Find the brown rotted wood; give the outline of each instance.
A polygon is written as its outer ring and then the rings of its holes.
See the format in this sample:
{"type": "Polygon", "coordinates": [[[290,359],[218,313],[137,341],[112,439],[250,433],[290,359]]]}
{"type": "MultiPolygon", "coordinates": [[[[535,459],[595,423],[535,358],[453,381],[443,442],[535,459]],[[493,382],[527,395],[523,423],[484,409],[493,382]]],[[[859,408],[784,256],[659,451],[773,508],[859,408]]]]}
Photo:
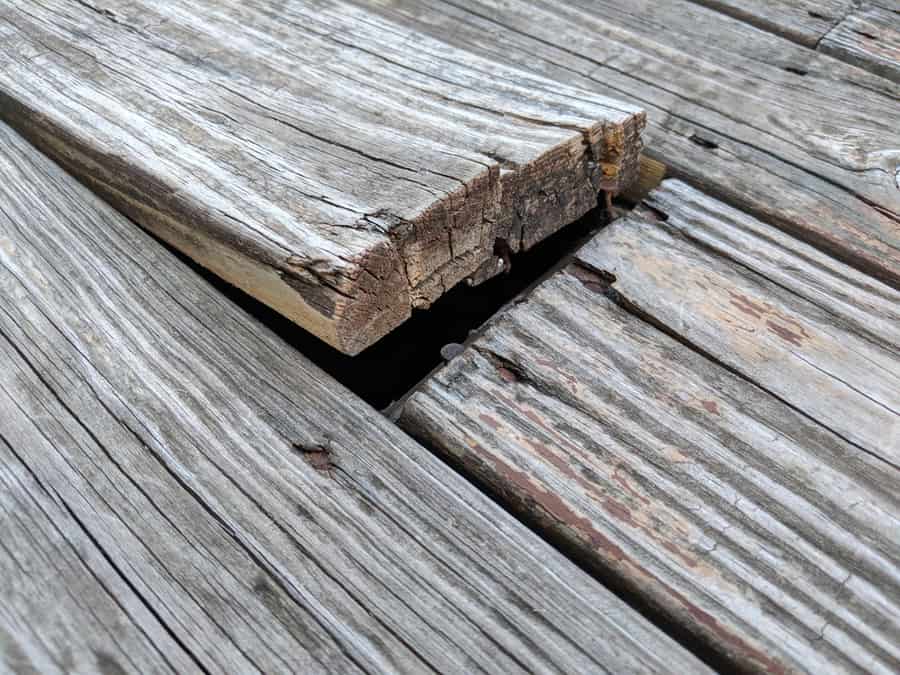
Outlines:
{"type": "Polygon", "coordinates": [[[367,5],[486,57],[570,84],[634,102],[647,109],[649,124],[644,137],[648,155],[666,164],[669,176],[682,177],[707,192],[775,224],[873,276],[900,288],[900,128],[895,122],[899,90],[895,83],[751,26],[726,15],[684,0],[621,2],[617,0],[586,0],[574,3],[545,0],[457,0],[451,4],[428,0],[385,0],[367,5]]]}
{"type": "Polygon", "coordinates": [[[900,82],[900,4],[886,0],[881,3],[873,2],[865,2],[851,13],[823,38],[818,47],[823,52],[887,78],[895,82],[900,82]]]}
{"type": "Polygon", "coordinates": [[[578,253],[574,264],[541,284],[529,297],[490,322],[485,332],[406,401],[399,423],[453,460],[522,516],[744,670],[774,672],[894,673],[900,666],[900,510],[897,419],[880,405],[897,406],[897,359],[887,343],[896,346],[898,294],[809,248],[670,180],[651,203],[668,221],[629,219],[616,222],[578,253]],[[715,357],[711,359],[684,343],[687,338],[715,357]],[[830,362],[832,348],[843,363],[830,362]]]}
{"type": "Polygon", "coordinates": [[[221,296],[164,248],[0,123],[0,483],[11,488],[0,492],[0,645],[8,668],[21,672],[31,662],[41,671],[145,672],[149,669],[218,672],[474,672],[479,670],[569,672],[706,672],[702,664],[428,452],[221,296]]]}
{"type": "Polygon", "coordinates": [[[483,280],[499,271],[493,244],[503,238],[512,252],[527,248],[596,206],[599,190],[619,191],[635,176],[644,116],[636,107],[529,75],[471,54],[339,0],[252,1],[52,0],[24,0],[0,6],[0,114],[121,210],[222,277],[247,291],[342,351],[355,354],[464,279],[483,280]]]}

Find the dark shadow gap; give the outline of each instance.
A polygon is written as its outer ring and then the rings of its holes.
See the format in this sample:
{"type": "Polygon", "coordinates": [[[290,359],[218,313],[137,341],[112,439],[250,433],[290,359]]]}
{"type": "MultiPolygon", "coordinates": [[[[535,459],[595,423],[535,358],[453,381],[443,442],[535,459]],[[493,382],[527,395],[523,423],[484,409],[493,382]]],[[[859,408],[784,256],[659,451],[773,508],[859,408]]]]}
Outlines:
{"type": "Polygon", "coordinates": [[[354,358],[341,353],[246,293],[228,283],[168,246],[171,251],[201,275],[219,291],[261,322],[331,376],[375,408],[383,409],[403,396],[444,360],[440,352],[445,345],[464,342],[472,331],[478,328],[510,300],[526,289],[606,222],[605,210],[598,208],[526,251],[509,257],[508,271],[478,286],[457,285],[426,310],[415,310],[409,320],[354,358]]]}

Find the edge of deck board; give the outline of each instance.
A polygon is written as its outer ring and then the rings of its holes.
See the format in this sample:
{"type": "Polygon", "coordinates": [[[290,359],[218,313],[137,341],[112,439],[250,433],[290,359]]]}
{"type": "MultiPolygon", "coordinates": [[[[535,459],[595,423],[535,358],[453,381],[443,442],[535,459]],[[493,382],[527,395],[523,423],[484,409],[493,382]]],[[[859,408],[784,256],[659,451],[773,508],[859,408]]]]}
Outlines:
{"type": "MultiPolygon", "coordinates": [[[[0,333],[5,367],[0,370],[2,429],[17,428],[14,442],[36,476],[72,514],[122,579],[207,669],[422,670],[468,670],[486,665],[511,671],[530,669],[703,672],[700,662],[384,418],[357,399],[215,291],[161,246],[4,126],[0,124],[0,333]]],[[[41,610],[17,605],[13,608],[40,630],[41,610]]]]}
{"type": "Polygon", "coordinates": [[[461,0],[450,5],[429,0],[400,0],[376,5],[382,12],[412,21],[423,31],[446,36],[453,44],[522,69],[573,85],[634,101],[646,108],[649,122],[644,138],[647,155],[666,164],[671,176],[687,180],[704,191],[773,224],[894,287],[900,289],[900,192],[894,179],[900,165],[898,130],[884,125],[894,114],[897,84],[694,3],[679,0],[663,5],[647,0],[621,7],[611,0],[588,2],[461,0]]]}
{"type": "Polygon", "coordinates": [[[0,11],[0,115],[125,213],[226,280],[238,286],[346,354],[356,354],[462,281],[480,282],[501,271],[494,247],[501,238],[513,253],[527,248],[596,207],[598,192],[623,190],[636,174],[644,117],[638,108],[490,62],[346,3],[290,0],[271,13],[263,5],[239,2],[81,2],[23,0],[0,11]]]}
{"type": "MultiPolygon", "coordinates": [[[[720,331],[754,335],[753,327],[771,321],[779,333],[807,330],[814,340],[810,318],[826,312],[832,332],[857,331],[857,362],[898,344],[898,292],[757,221],[717,202],[671,179],[649,196],[645,213],[616,221],[575,254],[573,262],[490,322],[468,347],[417,389],[399,411],[399,425],[442,453],[518,515],[700,639],[739,668],[777,672],[891,672],[900,662],[900,569],[900,497],[895,489],[900,469],[891,459],[900,449],[900,425],[874,410],[858,447],[827,427],[852,435],[843,420],[833,420],[797,398],[817,395],[788,364],[777,364],[782,372],[751,370],[758,356],[747,345],[727,351],[715,338],[693,337],[693,326],[716,322],[720,331]],[[667,263],[685,246],[707,256],[722,251],[732,278],[758,277],[760,294],[752,295],[734,284],[735,316],[705,316],[701,294],[666,293],[665,288],[704,282],[712,304],[721,285],[704,276],[726,275],[720,267],[687,255],[683,266],[667,263]],[[762,292],[795,296],[797,312],[784,317],[762,292]],[[772,384],[773,376],[798,382],[792,393],[772,384]],[[679,238],[654,241],[648,234],[654,226],[679,238]],[[751,325],[741,307],[759,314],[751,325]],[[870,447],[880,432],[887,446],[870,447]]],[[[860,401],[849,400],[835,411],[858,419],[860,401]]]]}

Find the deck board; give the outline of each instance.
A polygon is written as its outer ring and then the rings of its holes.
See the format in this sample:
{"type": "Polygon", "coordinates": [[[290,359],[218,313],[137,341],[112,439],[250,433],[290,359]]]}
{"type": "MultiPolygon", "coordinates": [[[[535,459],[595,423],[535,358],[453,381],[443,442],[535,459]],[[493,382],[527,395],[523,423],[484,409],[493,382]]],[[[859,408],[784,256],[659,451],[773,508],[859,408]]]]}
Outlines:
{"type": "MultiPolygon", "coordinates": [[[[196,668],[194,661],[126,584],[62,504],[57,493],[39,481],[13,446],[22,440],[22,430],[13,429],[7,416],[3,416],[0,438],[0,586],[4,606],[0,613],[0,668],[12,673],[89,672],[122,672],[131,671],[184,673],[196,668]]],[[[52,453],[53,448],[28,430],[29,451],[52,453]]],[[[0,408],[16,407],[5,390],[0,392],[0,408]]],[[[0,348],[6,368],[9,364],[4,344],[0,348]]]]}
{"type": "Polygon", "coordinates": [[[699,4],[712,8],[763,29],[789,39],[810,48],[815,48],[826,34],[842,21],[845,16],[853,10],[857,0],[693,0],[699,4]]]}
{"type": "Polygon", "coordinates": [[[288,2],[107,0],[78,2],[22,0],[0,8],[0,115],[138,222],[221,276],[346,353],[358,353],[462,280],[481,281],[498,272],[495,241],[503,238],[512,252],[527,248],[596,207],[600,190],[618,191],[635,176],[644,116],[637,107],[504,67],[341,1],[292,0],[288,2]]]}
{"type": "Polygon", "coordinates": [[[875,2],[863,2],[861,6],[848,14],[840,23],[823,38],[818,47],[821,51],[880,75],[895,82],[900,82],[900,4],[884,0],[882,4],[875,2]]]}
{"type": "Polygon", "coordinates": [[[490,322],[470,346],[412,394],[400,410],[400,426],[438,450],[540,531],[614,579],[743,670],[774,672],[895,672],[900,665],[900,461],[897,292],[760,222],[714,201],[679,181],[667,181],[648,198],[645,210],[614,222],[577,253],[573,262],[490,322]]]}
{"type": "Polygon", "coordinates": [[[612,286],[634,309],[809,416],[900,471],[900,292],[857,273],[765,224],[674,180],[650,195],[641,216],[627,218],[614,224],[579,251],[579,260],[618,279],[612,286]]]}
{"type": "Polygon", "coordinates": [[[548,0],[461,0],[451,3],[423,0],[400,0],[375,4],[389,17],[401,17],[426,31],[499,62],[507,63],[561,82],[631,101],[647,109],[649,124],[644,137],[647,154],[667,165],[670,176],[683,178],[712,195],[766,220],[896,287],[900,287],[900,189],[896,180],[900,161],[900,131],[894,122],[900,88],[894,83],[710,9],[686,1],[621,3],[617,0],[565,3],[548,0]]]}
{"type": "MultiPolygon", "coordinates": [[[[9,499],[51,502],[36,524],[35,542],[64,527],[65,543],[54,538],[39,565],[0,580],[17,588],[50,574],[45,594],[2,605],[0,620],[5,657],[39,664],[64,663],[70,653],[82,669],[138,672],[166,657],[173,669],[236,672],[477,671],[704,672],[701,663],[375,411],[361,402],[214,290],[163,247],[5,127],[0,125],[0,451],[19,458],[3,467],[2,480],[26,470],[33,478],[2,498],[2,531],[19,533],[26,511],[8,509],[9,499]],[[96,576],[78,583],[79,598],[58,602],[50,593],[73,574],[55,575],[53,564],[75,564],[73,552],[96,576]],[[115,661],[86,660],[98,642],[118,640],[105,650],[115,661]],[[113,620],[117,632],[104,636],[101,632],[113,620]]],[[[0,549],[5,569],[14,564],[7,549],[0,549]]]]}
{"type": "Polygon", "coordinates": [[[900,82],[900,5],[890,0],[752,0],[739,2],[735,0],[693,0],[699,4],[715,9],[762,29],[784,37],[896,82],[900,82]]]}

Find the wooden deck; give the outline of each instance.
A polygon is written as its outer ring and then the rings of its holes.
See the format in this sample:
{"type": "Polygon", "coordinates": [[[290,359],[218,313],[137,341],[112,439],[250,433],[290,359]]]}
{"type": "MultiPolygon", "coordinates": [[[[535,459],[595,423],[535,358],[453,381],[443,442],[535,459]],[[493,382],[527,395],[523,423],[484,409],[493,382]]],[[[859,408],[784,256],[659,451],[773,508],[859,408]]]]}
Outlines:
{"type": "MultiPolygon", "coordinates": [[[[900,673],[900,154],[899,7],[887,0],[792,2],[553,0],[289,0],[273,15],[270,3],[26,2],[0,8],[0,13],[0,208],[0,665],[11,672],[317,672],[900,673]],[[390,241],[406,265],[404,308],[456,282],[532,244],[584,212],[605,178],[636,171],[636,157],[619,154],[643,124],[645,153],[666,165],[669,177],[486,323],[387,416],[374,411],[200,277],[113,205],[235,283],[247,268],[269,269],[255,236],[287,237],[311,270],[305,296],[344,292],[377,242],[390,241]],[[459,177],[477,202],[484,170],[534,194],[529,208],[500,200],[492,216],[463,210],[434,230],[489,228],[471,245],[436,253],[426,226],[403,245],[396,220],[373,239],[328,227],[322,200],[340,197],[369,215],[400,189],[404,220],[429,212],[436,194],[458,206],[440,175],[459,177]],[[382,143],[375,107],[340,107],[338,81],[367,73],[360,96],[411,118],[393,130],[407,144],[382,143]],[[393,152],[384,182],[334,180],[352,146],[369,172],[376,151],[393,152]],[[231,89],[188,91],[157,106],[144,102],[165,81],[188,76],[231,89]],[[269,216],[295,207],[290,184],[309,191],[294,225],[269,216]],[[438,173],[415,173],[428,192],[413,198],[406,170],[416,161],[438,173]],[[489,242],[515,223],[518,246],[498,253],[489,242]],[[444,126],[454,131],[423,155],[415,150],[444,126]],[[164,77],[139,66],[143,57],[171,64],[164,77]],[[275,106],[266,122],[241,96],[275,106]],[[335,255],[329,272],[317,261],[317,241],[335,255]],[[297,114],[319,139],[279,122],[297,114]],[[324,135],[356,128],[352,145],[324,135]],[[613,163],[588,168],[586,150],[613,163]],[[147,149],[167,154],[163,163],[147,164],[147,149]],[[186,40],[232,35],[230,44],[186,40]],[[52,84],[78,81],[71,94],[52,84]],[[358,48],[335,48],[335,35],[358,48]]],[[[378,299],[390,318],[377,326],[354,311],[303,324],[348,352],[368,344],[400,315],[378,299]]]]}

